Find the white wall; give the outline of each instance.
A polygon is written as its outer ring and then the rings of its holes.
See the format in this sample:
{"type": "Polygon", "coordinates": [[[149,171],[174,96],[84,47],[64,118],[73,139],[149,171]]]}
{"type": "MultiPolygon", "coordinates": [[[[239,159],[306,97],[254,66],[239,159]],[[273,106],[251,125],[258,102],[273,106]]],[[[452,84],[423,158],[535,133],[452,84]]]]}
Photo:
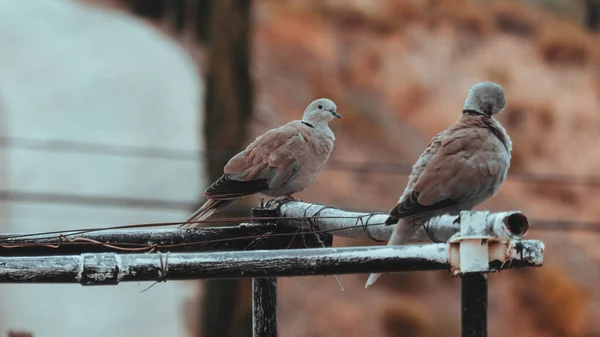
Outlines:
{"type": "MultiPolygon", "coordinates": [[[[81,141],[96,144],[127,145],[199,151],[201,84],[194,64],[177,45],[140,21],[122,14],[97,10],[65,0],[3,0],[0,5],[0,135],[43,140],[81,141]]],[[[105,336],[185,336],[181,319],[182,300],[193,292],[190,284],[168,282],[157,285],[147,292],[139,293],[137,284],[124,284],[117,287],[83,287],[76,285],[0,285],[0,334],[9,329],[32,331],[36,337],[105,336]]],[[[143,158],[78,152],[53,152],[15,147],[0,149],[0,190],[156,199],[187,202],[197,200],[204,185],[199,160],[173,160],[157,158],[143,158]]],[[[3,202],[0,208],[0,232],[25,232],[183,220],[189,211],[181,209],[151,209],[28,202],[3,202]]]]}

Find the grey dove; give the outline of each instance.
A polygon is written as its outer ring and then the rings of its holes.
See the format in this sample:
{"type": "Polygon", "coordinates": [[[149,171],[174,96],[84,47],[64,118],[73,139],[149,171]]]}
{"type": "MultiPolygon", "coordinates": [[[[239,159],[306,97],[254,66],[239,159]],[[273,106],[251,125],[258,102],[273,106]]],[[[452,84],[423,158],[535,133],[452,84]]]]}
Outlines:
{"type": "MultiPolygon", "coordinates": [[[[474,85],[468,93],[461,116],[453,125],[435,136],[413,166],[407,185],[397,204],[390,212],[385,225],[397,225],[387,245],[401,245],[425,222],[430,218],[444,214],[457,215],[463,210],[470,210],[490,197],[496,195],[506,178],[510,163],[512,143],[504,128],[493,116],[502,111],[506,104],[505,94],[501,86],[492,82],[482,82],[474,85]]],[[[381,274],[371,274],[366,284],[366,288],[373,284],[381,274]]]]}
{"type": "Polygon", "coordinates": [[[206,189],[204,195],[208,200],[182,224],[180,228],[197,227],[196,223],[186,223],[192,221],[201,221],[206,219],[240,198],[257,193],[261,193],[273,197],[285,197],[289,199],[294,199],[293,194],[304,190],[314,182],[321,169],[329,157],[334,145],[335,137],[328,124],[335,118],[341,117],[333,100],[322,98],[311,102],[305,110],[302,119],[290,122],[278,128],[273,129],[256,138],[247,148],[230,159],[224,168],[224,174],[216,181],[206,189]]]}

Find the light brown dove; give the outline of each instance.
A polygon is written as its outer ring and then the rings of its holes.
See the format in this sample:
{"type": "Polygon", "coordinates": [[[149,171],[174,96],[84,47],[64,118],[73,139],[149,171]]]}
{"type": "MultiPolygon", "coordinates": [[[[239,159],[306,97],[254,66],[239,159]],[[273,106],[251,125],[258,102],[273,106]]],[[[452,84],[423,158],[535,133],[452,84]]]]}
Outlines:
{"type": "MultiPolygon", "coordinates": [[[[496,195],[506,178],[510,163],[512,143],[504,128],[492,116],[502,111],[506,104],[504,92],[501,86],[492,82],[483,82],[475,85],[470,89],[460,118],[454,125],[434,137],[414,165],[407,186],[398,203],[390,212],[385,225],[398,224],[387,245],[401,245],[425,222],[432,217],[444,214],[457,215],[463,210],[469,210],[492,196],[496,195]]],[[[381,274],[371,274],[365,287],[372,285],[381,274]]]]}
{"type": "MultiPolygon", "coordinates": [[[[204,196],[209,200],[188,218],[187,222],[204,220],[240,198],[260,192],[270,197],[285,197],[289,199],[294,199],[293,194],[302,191],[312,184],[323,166],[329,157],[334,145],[335,137],[328,124],[332,119],[341,117],[334,102],[325,98],[312,101],[305,110],[302,119],[290,122],[280,127],[269,131],[258,137],[246,149],[230,159],[224,169],[224,174],[205,190],[204,196]]],[[[184,223],[180,228],[196,227],[196,223],[184,223]]]]}

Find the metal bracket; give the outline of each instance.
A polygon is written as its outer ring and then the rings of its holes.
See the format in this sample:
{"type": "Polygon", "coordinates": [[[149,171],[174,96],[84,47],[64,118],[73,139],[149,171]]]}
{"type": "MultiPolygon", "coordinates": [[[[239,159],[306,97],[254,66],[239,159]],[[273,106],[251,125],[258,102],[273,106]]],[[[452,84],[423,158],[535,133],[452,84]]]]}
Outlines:
{"type": "Polygon", "coordinates": [[[543,259],[543,247],[542,252],[525,250],[519,239],[527,233],[529,226],[526,218],[518,212],[501,218],[487,212],[477,212],[463,211],[460,215],[460,231],[448,240],[449,248],[449,261],[453,275],[461,275],[467,273],[487,273],[499,271],[504,263],[509,263],[520,254],[520,260],[524,259],[523,253],[529,254],[526,259],[535,261],[543,259]]]}

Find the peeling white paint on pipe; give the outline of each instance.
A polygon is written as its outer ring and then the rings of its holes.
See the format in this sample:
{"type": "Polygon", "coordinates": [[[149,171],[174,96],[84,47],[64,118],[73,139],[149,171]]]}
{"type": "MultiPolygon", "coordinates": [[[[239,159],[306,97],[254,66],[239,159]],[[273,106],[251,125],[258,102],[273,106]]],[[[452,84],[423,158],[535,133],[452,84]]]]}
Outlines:
{"type": "MultiPolygon", "coordinates": [[[[0,283],[78,283],[84,285],[115,285],[122,282],[154,281],[168,268],[166,280],[181,280],[219,278],[237,278],[343,274],[356,273],[413,271],[422,270],[453,270],[460,261],[460,257],[450,249],[451,243],[370,247],[357,247],[244,251],[201,253],[191,253],[155,254],[126,254],[104,253],[58,256],[0,257],[0,283]]],[[[503,257],[495,256],[488,262],[484,272],[490,272],[511,268],[540,266],[543,262],[544,244],[536,239],[525,241],[511,241],[503,257]]]]}
{"type": "MultiPolygon", "coordinates": [[[[382,225],[389,215],[382,213],[370,213],[348,212],[327,206],[312,204],[296,201],[291,201],[273,207],[279,207],[279,216],[286,218],[278,221],[290,226],[310,229],[312,224],[319,229],[325,231],[331,231],[331,235],[355,238],[373,238],[378,240],[387,241],[395,227],[382,225]],[[309,221],[300,218],[311,218],[309,221]]],[[[526,221],[526,217],[517,211],[493,213],[486,211],[463,211],[460,216],[445,215],[431,219],[424,227],[429,228],[427,233],[422,226],[418,232],[408,240],[412,242],[423,242],[430,241],[429,233],[438,241],[446,241],[460,230],[461,224],[467,218],[472,220],[475,226],[480,226],[489,234],[504,239],[516,239],[521,237],[526,233],[516,233],[509,228],[508,222],[526,221]]]]}

